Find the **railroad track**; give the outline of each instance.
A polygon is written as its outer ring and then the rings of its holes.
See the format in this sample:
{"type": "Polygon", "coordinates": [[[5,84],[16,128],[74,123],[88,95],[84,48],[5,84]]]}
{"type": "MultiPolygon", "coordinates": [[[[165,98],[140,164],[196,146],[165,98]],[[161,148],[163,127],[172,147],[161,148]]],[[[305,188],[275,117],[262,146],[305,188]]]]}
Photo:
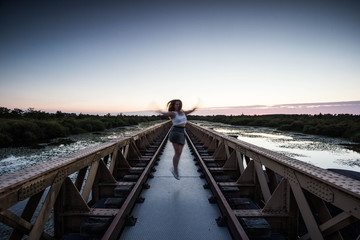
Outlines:
{"type": "MultiPolygon", "coordinates": [[[[132,216],[131,211],[137,203],[143,203],[146,199],[140,196],[142,190],[151,187],[146,183],[147,179],[152,178],[152,172],[155,172],[168,136],[170,129],[160,135],[147,150],[139,152],[137,156],[133,156],[127,160],[129,166],[118,168],[119,177],[115,183],[99,183],[102,188],[106,187],[111,189],[108,194],[103,195],[103,197],[92,206],[93,212],[99,212],[97,217],[95,213],[81,222],[79,233],[69,233],[64,239],[121,239],[121,233],[125,226],[134,226],[137,220],[136,216],[132,216]]],[[[216,220],[219,226],[228,226],[234,239],[248,239],[247,235],[237,219],[232,215],[227,200],[222,194],[215,180],[223,179],[230,179],[230,177],[222,172],[215,169],[221,166],[221,161],[215,161],[199,142],[191,135],[186,134],[187,140],[195,160],[197,160],[196,165],[200,166],[199,171],[204,172],[199,177],[206,178],[209,183],[203,186],[211,189],[215,197],[209,199],[210,203],[217,203],[223,215],[216,220]],[[214,169],[216,173],[214,180],[214,169]]]]}
{"type": "MultiPolygon", "coordinates": [[[[198,171],[202,173],[200,177],[205,178],[207,182],[204,186],[204,188],[210,188],[213,196],[209,198],[209,203],[217,203],[223,216],[216,219],[218,225],[228,227],[234,239],[266,238],[272,235],[274,236],[270,239],[285,239],[279,234],[271,234],[271,225],[263,218],[237,218],[234,211],[240,209],[258,209],[258,208],[252,199],[241,191],[238,184],[236,182],[239,176],[237,169],[224,169],[223,167],[226,161],[225,159],[217,159],[213,156],[216,152],[210,151],[188,130],[186,136],[193,154],[195,156],[194,160],[199,167],[198,171]]],[[[250,185],[246,187],[255,187],[250,185]]]]}
{"type": "MultiPolygon", "coordinates": [[[[241,209],[259,209],[253,200],[248,196],[244,195],[236,181],[239,176],[237,169],[223,169],[226,159],[217,159],[213,156],[215,152],[207,150],[192,133],[188,130],[186,134],[187,141],[195,161],[195,164],[198,165],[201,178],[205,178],[207,182],[203,187],[211,189],[213,196],[209,198],[209,202],[218,205],[222,215],[216,219],[217,224],[222,227],[228,227],[232,235],[233,239],[242,239],[265,238],[270,236],[274,239],[285,239],[280,233],[272,233],[270,224],[265,219],[260,217],[254,218],[240,218],[236,216],[235,211],[241,209]]],[[[106,218],[100,219],[90,218],[82,224],[80,235],[93,238],[98,237],[102,239],[111,239],[111,236],[117,236],[121,239],[121,231],[125,225],[132,226],[136,224],[136,218],[131,215],[131,211],[136,203],[142,203],[145,199],[140,196],[142,189],[150,188],[145,179],[152,177],[151,171],[156,171],[155,166],[160,158],[161,152],[167,140],[168,133],[163,133],[159,138],[149,149],[141,153],[141,158],[128,160],[131,167],[125,170],[121,178],[118,179],[117,187],[114,190],[114,197],[103,199],[96,204],[95,207],[106,208],[121,208],[120,212],[125,212],[122,214],[117,214],[115,218],[111,218],[106,222],[106,218]],[[110,220],[113,222],[109,225],[110,220]]],[[[256,187],[248,185],[249,188],[256,187]]]]}
{"type": "Polygon", "coordinates": [[[99,184],[102,188],[110,189],[103,193],[101,199],[94,204],[92,210],[101,212],[98,217],[93,215],[82,222],[79,233],[68,233],[65,239],[118,239],[124,226],[132,226],[136,224],[137,219],[130,214],[135,204],[144,202],[146,199],[140,196],[142,190],[151,187],[146,183],[147,179],[153,177],[152,172],[156,171],[155,167],[158,163],[159,158],[165,145],[169,133],[168,129],[155,139],[151,145],[142,151],[134,151],[132,156],[124,162],[126,166],[118,166],[117,173],[118,177],[115,182],[109,183],[104,182],[99,184]],[[110,216],[103,216],[108,214],[110,216]]]}
{"type": "MultiPolygon", "coordinates": [[[[92,206],[92,210],[100,212],[98,217],[93,214],[82,222],[79,233],[68,233],[65,239],[121,239],[121,233],[125,226],[135,226],[137,219],[131,213],[136,203],[141,203],[146,200],[140,196],[142,190],[151,188],[146,182],[148,178],[152,178],[152,172],[156,171],[156,166],[166,143],[169,130],[158,137],[150,147],[127,160],[130,166],[119,168],[120,173],[116,183],[101,183],[100,186],[114,189],[104,196],[92,206]]],[[[186,136],[190,149],[199,168],[198,172],[203,172],[199,177],[207,179],[207,183],[203,188],[210,188],[215,197],[209,198],[209,202],[218,204],[222,214],[216,221],[219,226],[228,227],[234,239],[249,239],[248,234],[241,225],[241,223],[234,213],[232,207],[254,205],[250,198],[243,198],[229,197],[229,188],[237,186],[228,183],[235,181],[236,177],[226,173],[220,169],[225,161],[221,160],[217,160],[212,157],[213,152],[208,152],[200,142],[189,132],[186,136]],[[228,202],[232,203],[231,207],[228,202]]],[[[266,236],[270,227],[264,231],[263,223],[267,221],[257,219],[257,223],[248,223],[248,230],[256,233],[249,236],[266,236]],[[258,234],[259,230],[258,226],[262,227],[263,234],[258,234]]],[[[237,193],[231,191],[232,196],[237,193]]]]}

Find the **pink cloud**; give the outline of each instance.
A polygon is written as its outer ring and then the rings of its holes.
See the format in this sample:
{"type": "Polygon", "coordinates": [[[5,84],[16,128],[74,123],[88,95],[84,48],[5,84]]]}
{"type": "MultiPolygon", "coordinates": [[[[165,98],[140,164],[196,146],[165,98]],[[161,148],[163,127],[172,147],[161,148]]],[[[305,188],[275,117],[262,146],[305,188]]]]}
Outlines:
{"type": "Polygon", "coordinates": [[[281,114],[320,114],[318,113],[327,114],[349,114],[360,115],[360,101],[350,101],[346,102],[338,102],[316,103],[290,104],[273,105],[271,106],[264,105],[244,106],[229,107],[211,108],[206,108],[200,109],[194,114],[201,115],[242,115],[240,114],[249,115],[281,114]]]}

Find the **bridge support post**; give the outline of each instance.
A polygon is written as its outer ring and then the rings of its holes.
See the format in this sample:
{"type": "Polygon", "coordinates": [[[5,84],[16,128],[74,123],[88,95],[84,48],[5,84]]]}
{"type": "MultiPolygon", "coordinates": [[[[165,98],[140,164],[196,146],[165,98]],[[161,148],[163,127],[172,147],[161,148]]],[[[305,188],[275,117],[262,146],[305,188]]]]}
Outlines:
{"type": "MultiPolygon", "coordinates": [[[[302,190],[298,182],[296,182],[290,181],[290,185],[298,205],[303,218],[307,229],[311,239],[319,239],[319,240],[323,239],[323,237],[319,229],[316,221],[314,217],[302,190]]],[[[295,175],[294,177],[293,179],[296,179],[295,175]]]]}

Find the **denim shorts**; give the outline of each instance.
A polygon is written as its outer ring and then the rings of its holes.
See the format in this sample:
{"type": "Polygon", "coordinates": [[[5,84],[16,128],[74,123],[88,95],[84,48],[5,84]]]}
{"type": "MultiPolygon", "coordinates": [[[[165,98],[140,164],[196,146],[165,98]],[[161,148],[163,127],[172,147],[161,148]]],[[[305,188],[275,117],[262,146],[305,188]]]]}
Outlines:
{"type": "Polygon", "coordinates": [[[183,127],[179,127],[173,126],[173,127],[169,135],[169,140],[173,143],[177,143],[183,145],[185,144],[185,132],[184,134],[185,128],[183,127]]]}

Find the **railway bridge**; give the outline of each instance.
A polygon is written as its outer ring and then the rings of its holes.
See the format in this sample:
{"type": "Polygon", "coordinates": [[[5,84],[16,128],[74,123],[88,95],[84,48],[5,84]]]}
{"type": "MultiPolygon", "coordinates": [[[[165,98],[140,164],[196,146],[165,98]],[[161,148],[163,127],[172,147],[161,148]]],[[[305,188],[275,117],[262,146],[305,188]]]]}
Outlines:
{"type": "Polygon", "coordinates": [[[172,122],[166,121],[127,136],[86,149],[0,177],[0,222],[12,231],[1,239],[99,239],[360,239],[360,182],[344,176],[239,140],[189,122],[186,127],[186,142],[180,163],[180,181],[173,178],[169,170],[172,163],[173,146],[167,141],[172,122]],[[20,214],[13,211],[20,208],[20,214]]]}

